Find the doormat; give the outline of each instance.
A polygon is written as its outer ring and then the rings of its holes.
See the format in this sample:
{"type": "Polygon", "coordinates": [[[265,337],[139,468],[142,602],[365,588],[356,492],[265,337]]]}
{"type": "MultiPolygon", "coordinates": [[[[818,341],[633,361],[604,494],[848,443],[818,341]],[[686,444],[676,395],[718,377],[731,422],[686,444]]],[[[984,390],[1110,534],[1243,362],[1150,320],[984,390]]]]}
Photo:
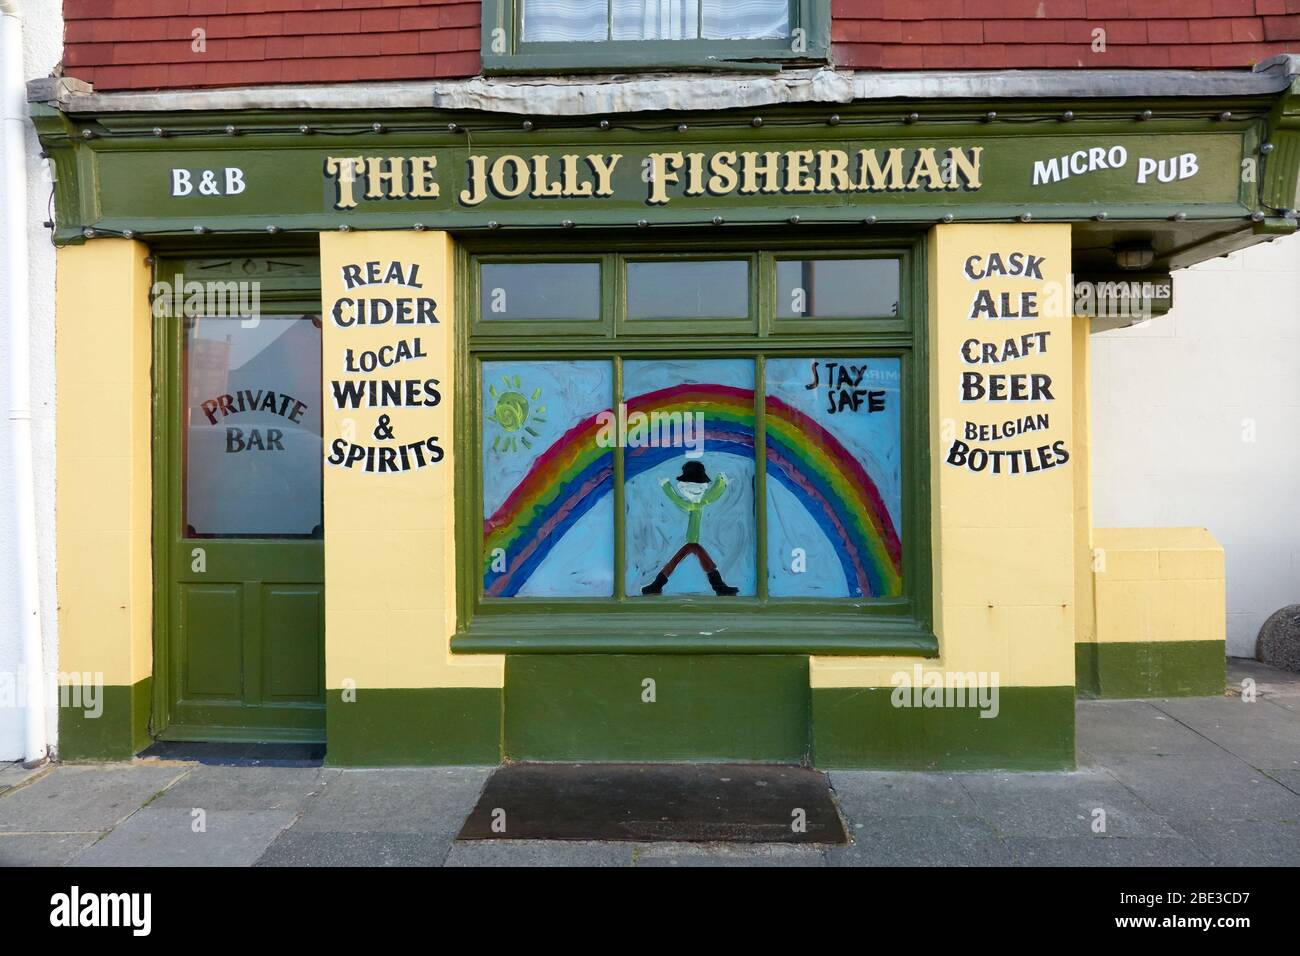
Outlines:
{"type": "Polygon", "coordinates": [[[322,767],[326,745],[301,743],[233,743],[211,742],[156,741],[138,755],[138,759],[156,759],[197,762],[202,764],[230,766],[322,767]]]}
{"type": "Polygon", "coordinates": [[[792,766],[716,764],[531,764],[503,766],[493,774],[458,836],[458,840],[578,840],[654,842],[845,843],[849,841],[833,801],[828,778],[821,772],[792,766]]]}

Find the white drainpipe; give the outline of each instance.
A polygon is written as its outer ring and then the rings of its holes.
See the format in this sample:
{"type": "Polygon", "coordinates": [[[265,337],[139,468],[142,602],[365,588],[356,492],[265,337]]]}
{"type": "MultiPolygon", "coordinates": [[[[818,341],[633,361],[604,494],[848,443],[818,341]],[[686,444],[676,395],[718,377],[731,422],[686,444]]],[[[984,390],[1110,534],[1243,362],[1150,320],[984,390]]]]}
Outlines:
{"type": "Polygon", "coordinates": [[[9,334],[10,369],[8,395],[17,551],[18,617],[21,634],[22,669],[26,684],[24,750],[25,765],[36,766],[48,757],[45,712],[44,674],[37,566],[37,546],[31,417],[29,279],[27,216],[26,137],[27,124],[22,24],[17,0],[0,0],[0,93],[0,120],[3,124],[3,186],[0,190],[0,210],[4,221],[3,253],[8,281],[0,310],[9,334]]]}

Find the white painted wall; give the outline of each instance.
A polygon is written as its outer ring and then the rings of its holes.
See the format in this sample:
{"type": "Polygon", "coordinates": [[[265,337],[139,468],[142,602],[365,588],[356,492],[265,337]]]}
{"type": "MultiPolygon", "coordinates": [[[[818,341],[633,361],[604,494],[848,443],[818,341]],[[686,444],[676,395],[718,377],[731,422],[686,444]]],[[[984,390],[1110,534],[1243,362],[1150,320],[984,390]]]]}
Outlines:
{"type": "Polygon", "coordinates": [[[1094,523],[1097,527],[1200,526],[1209,528],[1225,549],[1227,582],[1227,648],[1229,656],[1252,656],[1260,625],[1277,608],[1300,602],[1300,237],[1294,235],[1176,273],[1173,310],[1138,327],[1093,336],[1092,388],[1094,523]]]}
{"type": "MultiPolygon", "coordinates": [[[[54,512],[55,455],[54,442],[54,250],[43,224],[50,216],[52,180],[48,164],[38,158],[39,146],[33,129],[29,125],[27,140],[29,194],[26,207],[30,252],[30,277],[33,427],[38,504],[37,525],[45,670],[51,676],[57,666],[54,512]]],[[[0,457],[0,676],[10,678],[11,689],[25,685],[17,676],[21,663],[21,646],[14,612],[17,594],[12,569],[16,563],[13,516],[13,477],[6,456],[0,457]]],[[[62,57],[63,20],[61,0],[23,0],[25,68],[27,78],[49,76],[62,57]]],[[[20,707],[0,706],[0,761],[22,758],[23,713],[20,707]]],[[[8,407],[0,417],[0,448],[8,447],[8,407]]],[[[48,726],[52,744],[56,741],[56,700],[52,700],[48,726]]],[[[7,339],[0,334],[0,369],[7,367],[7,339]]],[[[0,284],[10,282],[0,263],[0,284]]],[[[0,327],[7,323],[7,317],[0,314],[0,327]]],[[[0,389],[0,403],[8,401],[0,389]]]]}

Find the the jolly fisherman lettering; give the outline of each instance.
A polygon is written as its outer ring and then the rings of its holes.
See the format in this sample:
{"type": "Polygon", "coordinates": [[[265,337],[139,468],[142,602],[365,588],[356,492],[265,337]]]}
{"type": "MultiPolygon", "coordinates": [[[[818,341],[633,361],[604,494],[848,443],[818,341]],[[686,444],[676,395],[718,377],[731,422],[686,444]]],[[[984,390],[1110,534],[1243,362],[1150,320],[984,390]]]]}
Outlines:
{"type": "MultiPolygon", "coordinates": [[[[982,323],[958,347],[962,367],[959,384],[960,402],[976,407],[1045,404],[1056,400],[1052,375],[1044,371],[1024,371],[1052,353],[1052,330],[1041,328],[1009,335],[985,334],[983,323],[992,321],[1045,322],[1039,311],[1039,288],[997,292],[982,285],[974,290],[966,321],[982,323]]],[[[1038,445],[1006,448],[995,443],[1050,430],[1051,420],[1048,412],[1031,412],[991,422],[967,420],[944,453],[945,463],[979,473],[995,475],[1029,475],[1068,463],[1071,455],[1064,441],[1050,438],[1038,445]]],[[[977,284],[991,280],[1025,280],[1040,288],[1043,284],[1044,257],[1021,251],[993,251],[969,256],[961,268],[966,279],[977,284]]]]}
{"type": "Polygon", "coordinates": [[[653,151],[633,157],[623,153],[472,154],[465,158],[460,189],[443,190],[437,179],[441,172],[436,155],[392,156],[327,156],[323,167],[326,180],[333,186],[334,209],[351,210],[366,201],[438,200],[453,196],[460,207],[474,208],[488,200],[506,201],[597,200],[618,198],[620,190],[638,189],[646,206],[663,206],[678,198],[818,194],[838,194],[973,190],[982,188],[981,147],[899,147],[815,148],[777,150],[653,151]]]}

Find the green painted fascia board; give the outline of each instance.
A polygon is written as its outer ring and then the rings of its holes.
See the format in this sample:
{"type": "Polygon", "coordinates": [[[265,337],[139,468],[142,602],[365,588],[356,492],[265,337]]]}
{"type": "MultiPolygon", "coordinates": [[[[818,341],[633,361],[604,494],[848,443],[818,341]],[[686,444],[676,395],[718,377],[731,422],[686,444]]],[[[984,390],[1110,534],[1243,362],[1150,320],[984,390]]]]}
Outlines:
{"type": "Polygon", "coordinates": [[[355,700],[345,703],[342,690],[332,689],[327,692],[326,715],[326,764],[330,766],[396,766],[495,765],[501,761],[501,690],[489,688],[363,689],[355,690],[355,700]]]}
{"type": "Polygon", "coordinates": [[[873,688],[819,688],[812,691],[813,765],[821,769],[954,770],[1012,769],[1017,770],[1072,769],[1075,762],[1075,689],[1071,687],[999,687],[997,716],[985,719],[977,708],[894,706],[895,687],[873,688]]]}
{"type": "Polygon", "coordinates": [[[1269,118],[1269,145],[1272,151],[1263,156],[1260,184],[1262,202],[1276,211],[1297,209],[1300,205],[1300,80],[1294,80],[1288,90],[1276,101],[1269,118]]]}
{"type": "Polygon", "coordinates": [[[1225,641],[1195,641],[1079,643],[1075,645],[1077,692],[1079,697],[1121,699],[1186,696],[1218,696],[1224,694],[1226,681],[1226,656],[1225,641]]]}
{"type": "Polygon", "coordinates": [[[807,760],[809,707],[808,658],[797,656],[732,656],[531,655],[506,657],[504,756],[512,760],[668,761],[673,760],[800,763],[807,760]]]}
{"type": "Polygon", "coordinates": [[[127,760],[150,744],[149,726],[152,678],[146,678],[133,685],[108,685],[97,687],[61,685],[59,691],[58,758],[64,761],[127,760]],[[86,707],[85,702],[98,703],[98,706],[86,707]]]}

